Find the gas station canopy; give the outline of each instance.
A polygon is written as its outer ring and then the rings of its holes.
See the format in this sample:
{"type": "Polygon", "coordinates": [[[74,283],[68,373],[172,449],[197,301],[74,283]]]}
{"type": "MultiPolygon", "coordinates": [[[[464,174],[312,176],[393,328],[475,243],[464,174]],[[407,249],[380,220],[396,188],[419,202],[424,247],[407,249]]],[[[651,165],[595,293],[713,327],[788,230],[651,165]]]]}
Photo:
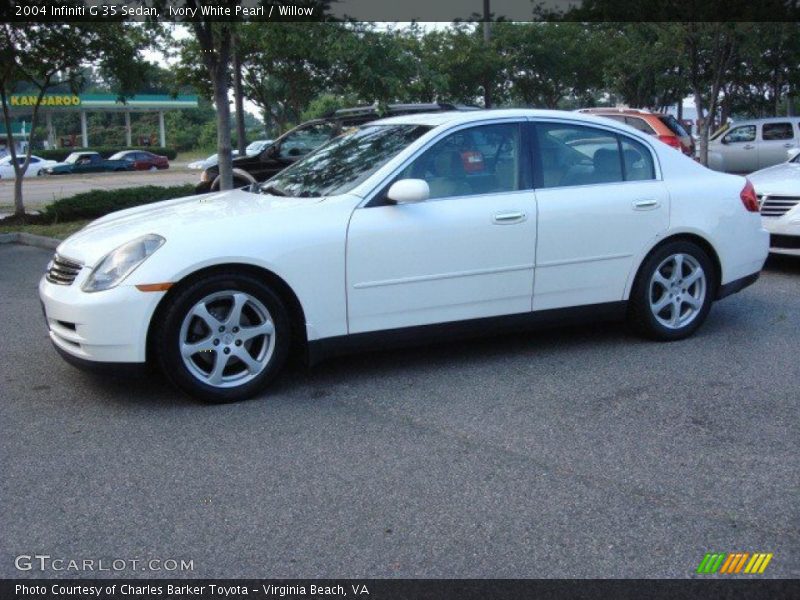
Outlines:
{"type": "MultiPolygon", "coordinates": [[[[171,96],[167,95],[138,95],[121,101],[115,94],[48,94],[43,97],[39,111],[45,115],[48,133],[48,141],[52,148],[55,144],[55,134],[52,124],[51,114],[62,112],[79,112],[81,120],[81,139],[83,147],[89,147],[86,114],[93,111],[121,112],[125,114],[126,136],[126,146],[131,146],[130,112],[157,112],[159,116],[159,138],[161,147],[166,146],[164,119],[164,111],[198,108],[198,96],[190,95],[171,96]]],[[[37,95],[27,94],[14,94],[9,96],[8,101],[11,115],[20,117],[31,114],[37,99],[37,95]]]]}

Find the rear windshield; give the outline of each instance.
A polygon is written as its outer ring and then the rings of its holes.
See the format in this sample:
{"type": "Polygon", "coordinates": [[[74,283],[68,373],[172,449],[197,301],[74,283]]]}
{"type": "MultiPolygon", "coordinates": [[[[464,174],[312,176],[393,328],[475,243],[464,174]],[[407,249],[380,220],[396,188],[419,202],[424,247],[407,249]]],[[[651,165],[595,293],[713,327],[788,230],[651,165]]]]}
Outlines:
{"type": "Polygon", "coordinates": [[[673,116],[669,115],[663,115],[658,117],[673,133],[679,137],[689,137],[688,133],[682,125],[673,116]]]}

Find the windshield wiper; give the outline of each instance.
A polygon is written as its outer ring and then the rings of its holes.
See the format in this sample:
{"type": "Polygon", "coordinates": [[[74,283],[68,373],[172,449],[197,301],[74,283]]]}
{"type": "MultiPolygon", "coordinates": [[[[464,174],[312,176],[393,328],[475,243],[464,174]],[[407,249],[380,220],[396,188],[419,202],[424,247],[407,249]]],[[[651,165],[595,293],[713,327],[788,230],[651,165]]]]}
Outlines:
{"type": "Polygon", "coordinates": [[[272,195],[279,196],[287,196],[286,192],[282,190],[273,184],[268,184],[261,187],[261,193],[268,193],[272,195]]]}

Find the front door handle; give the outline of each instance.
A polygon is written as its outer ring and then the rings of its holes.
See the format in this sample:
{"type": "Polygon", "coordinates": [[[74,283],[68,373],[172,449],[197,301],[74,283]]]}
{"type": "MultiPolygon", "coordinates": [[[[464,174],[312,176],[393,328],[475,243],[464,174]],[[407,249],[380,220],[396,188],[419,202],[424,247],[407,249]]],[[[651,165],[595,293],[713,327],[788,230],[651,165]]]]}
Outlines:
{"type": "Polygon", "coordinates": [[[743,146],[744,149],[749,150],[755,148],[755,146],[751,144],[747,144],[743,146]]]}
{"type": "Polygon", "coordinates": [[[510,211],[508,212],[504,212],[496,213],[493,218],[495,224],[499,224],[503,225],[519,223],[526,219],[526,213],[519,211],[510,211]]]}
{"type": "Polygon", "coordinates": [[[655,199],[638,199],[633,202],[633,210],[651,210],[659,207],[660,205],[659,201],[655,199]]]}
{"type": "Polygon", "coordinates": [[[786,148],[793,148],[794,146],[794,144],[792,143],[785,143],[784,146],[786,148]]]}

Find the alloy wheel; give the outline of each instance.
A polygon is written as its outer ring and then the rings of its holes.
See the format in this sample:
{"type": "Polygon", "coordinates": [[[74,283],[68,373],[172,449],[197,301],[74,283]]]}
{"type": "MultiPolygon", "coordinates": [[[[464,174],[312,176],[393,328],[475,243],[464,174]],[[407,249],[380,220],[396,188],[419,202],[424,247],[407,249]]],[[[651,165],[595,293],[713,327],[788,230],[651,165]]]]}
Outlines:
{"type": "Polygon", "coordinates": [[[217,388],[240,386],[252,380],[265,370],[274,353],[276,340],[275,327],[272,316],[264,304],[251,294],[234,290],[228,290],[210,294],[201,299],[185,315],[180,330],[179,344],[182,360],[188,371],[199,381],[217,388]]]}

